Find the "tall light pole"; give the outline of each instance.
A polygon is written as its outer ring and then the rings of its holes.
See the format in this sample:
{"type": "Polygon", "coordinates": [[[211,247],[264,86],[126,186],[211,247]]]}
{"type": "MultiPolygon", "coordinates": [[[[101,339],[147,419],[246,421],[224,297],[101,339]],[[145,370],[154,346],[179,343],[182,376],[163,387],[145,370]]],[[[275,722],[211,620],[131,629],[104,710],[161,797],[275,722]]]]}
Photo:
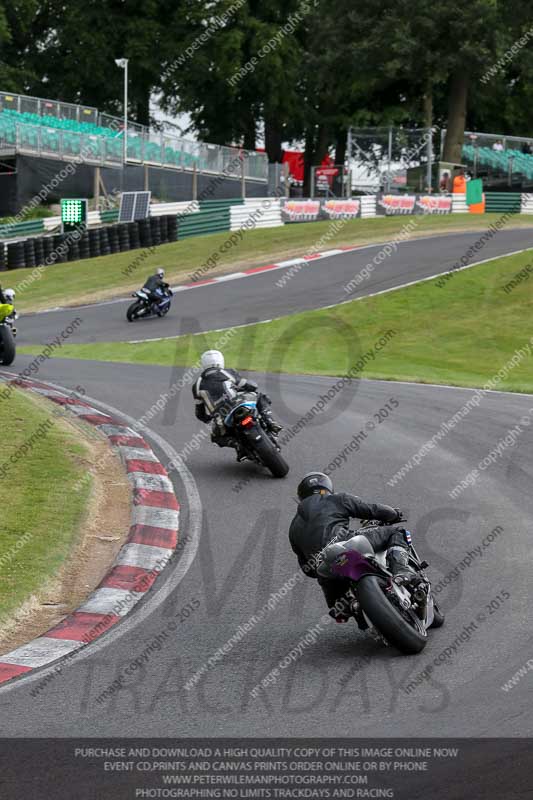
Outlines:
{"type": "Polygon", "coordinates": [[[124,119],[123,142],[123,161],[124,167],[126,166],[127,156],[127,142],[128,120],[128,59],[124,58],[114,60],[116,65],[124,70],[124,119]]]}

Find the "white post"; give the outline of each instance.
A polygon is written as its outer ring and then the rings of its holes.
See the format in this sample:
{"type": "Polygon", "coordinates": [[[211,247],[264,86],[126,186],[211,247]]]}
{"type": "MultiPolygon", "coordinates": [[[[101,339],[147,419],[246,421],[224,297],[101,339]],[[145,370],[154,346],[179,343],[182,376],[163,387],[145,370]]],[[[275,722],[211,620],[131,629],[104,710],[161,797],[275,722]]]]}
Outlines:
{"type": "Polygon", "coordinates": [[[123,167],[125,168],[127,157],[127,142],[128,120],[128,59],[124,58],[119,59],[115,59],[115,64],[124,70],[124,107],[123,111],[124,115],[123,144],[123,167]]]}
{"type": "Polygon", "coordinates": [[[126,166],[127,156],[127,143],[128,121],[128,59],[123,59],[124,63],[124,130],[123,151],[123,155],[124,167],[126,166]]]}

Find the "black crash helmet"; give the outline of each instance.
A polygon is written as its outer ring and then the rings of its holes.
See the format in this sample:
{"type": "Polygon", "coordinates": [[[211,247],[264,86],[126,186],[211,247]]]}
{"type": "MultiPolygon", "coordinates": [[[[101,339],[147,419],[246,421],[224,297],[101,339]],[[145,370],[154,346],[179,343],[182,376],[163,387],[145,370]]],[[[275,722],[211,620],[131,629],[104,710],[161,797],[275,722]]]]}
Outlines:
{"type": "Polygon", "coordinates": [[[325,473],[313,471],[307,474],[303,477],[298,486],[297,491],[298,497],[300,501],[311,495],[322,491],[326,491],[329,493],[333,493],[333,485],[331,480],[325,473]]]}

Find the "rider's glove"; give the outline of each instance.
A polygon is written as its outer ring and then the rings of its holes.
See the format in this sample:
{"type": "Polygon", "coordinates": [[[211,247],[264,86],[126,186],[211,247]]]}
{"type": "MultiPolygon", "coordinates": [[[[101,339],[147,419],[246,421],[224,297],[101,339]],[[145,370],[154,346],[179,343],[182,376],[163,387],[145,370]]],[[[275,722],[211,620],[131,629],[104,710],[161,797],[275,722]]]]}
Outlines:
{"type": "Polygon", "coordinates": [[[403,514],[402,510],[399,508],[394,508],[394,512],[395,510],[397,514],[397,520],[396,518],[395,523],[406,521],[406,517],[403,514]]]}

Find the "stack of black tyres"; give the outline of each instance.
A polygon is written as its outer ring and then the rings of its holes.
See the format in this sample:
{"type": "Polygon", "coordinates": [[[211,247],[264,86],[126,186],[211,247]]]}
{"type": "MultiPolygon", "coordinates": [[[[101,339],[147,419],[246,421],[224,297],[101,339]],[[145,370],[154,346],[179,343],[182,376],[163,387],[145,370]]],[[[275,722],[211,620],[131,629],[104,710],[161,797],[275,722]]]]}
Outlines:
{"type": "Polygon", "coordinates": [[[86,230],[80,238],[79,243],[79,255],[80,259],[85,259],[90,257],[90,245],[89,232],[86,230]]]}
{"type": "Polygon", "coordinates": [[[118,239],[120,252],[124,252],[130,250],[130,241],[129,228],[128,223],[119,223],[117,227],[118,233],[118,239]]]}
{"type": "Polygon", "coordinates": [[[120,252],[119,236],[118,229],[118,225],[112,225],[107,228],[108,233],[109,245],[111,253],[114,254],[120,252]]]}
{"type": "Polygon", "coordinates": [[[9,270],[23,268],[25,265],[25,257],[24,242],[20,240],[19,242],[9,243],[8,247],[7,262],[7,266],[9,270]]]}
{"type": "Polygon", "coordinates": [[[173,242],[178,239],[178,221],[176,215],[165,215],[158,217],[153,217],[130,223],[121,223],[100,228],[85,230],[79,238],[74,238],[72,233],[30,238],[24,241],[8,243],[0,242],[0,271],[31,267],[89,258],[143,248],[155,247],[162,243],[173,242]]]}
{"type": "Polygon", "coordinates": [[[40,266],[44,264],[44,245],[42,236],[34,239],[35,258],[36,266],[40,266]]]}
{"type": "Polygon", "coordinates": [[[168,236],[168,215],[163,216],[159,217],[160,223],[160,239],[161,243],[166,243],[169,241],[168,236]]]}
{"type": "Polygon", "coordinates": [[[68,250],[67,257],[68,261],[72,261],[79,260],[80,256],[79,247],[79,240],[75,238],[70,234],[66,239],[68,246],[68,250]]]}
{"type": "Polygon", "coordinates": [[[127,224],[129,233],[130,249],[140,249],[141,245],[140,233],[139,226],[139,222],[132,222],[127,224]]]}
{"type": "Polygon", "coordinates": [[[97,257],[101,255],[100,242],[100,229],[89,229],[89,235],[90,257],[97,257]]]}
{"type": "Polygon", "coordinates": [[[150,219],[143,219],[138,222],[140,245],[143,247],[152,247],[152,233],[150,223],[150,219]]]}
{"type": "Polygon", "coordinates": [[[64,240],[65,238],[63,234],[57,234],[53,236],[53,245],[55,253],[55,263],[62,263],[66,262],[67,258],[67,247],[64,240]]]}
{"type": "Polygon", "coordinates": [[[170,242],[177,241],[178,237],[178,223],[176,215],[169,215],[167,218],[168,240],[170,242]]]}
{"type": "Polygon", "coordinates": [[[109,241],[108,230],[106,227],[100,228],[100,245],[101,255],[104,256],[109,255],[111,252],[109,241]]]}
{"type": "Polygon", "coordinates": [[[43,242],[44,262],[49,265],[55,263],[54,247],[53,236],[48,236],[43,238],[43,242]]]}
{"type": "Polygon", "coordinates": [[[152,242],[152,246],[156,247],[161,244],[161,217],[150,217],[149,220],[150,225],[152,242]]]}
{"type": "Polygon", "coordinates": [[[31,238],[24,241],[24,254],[25,266],[31,268],[36,266],[35,255],[35,245],[34,240],[31,238]]]}

